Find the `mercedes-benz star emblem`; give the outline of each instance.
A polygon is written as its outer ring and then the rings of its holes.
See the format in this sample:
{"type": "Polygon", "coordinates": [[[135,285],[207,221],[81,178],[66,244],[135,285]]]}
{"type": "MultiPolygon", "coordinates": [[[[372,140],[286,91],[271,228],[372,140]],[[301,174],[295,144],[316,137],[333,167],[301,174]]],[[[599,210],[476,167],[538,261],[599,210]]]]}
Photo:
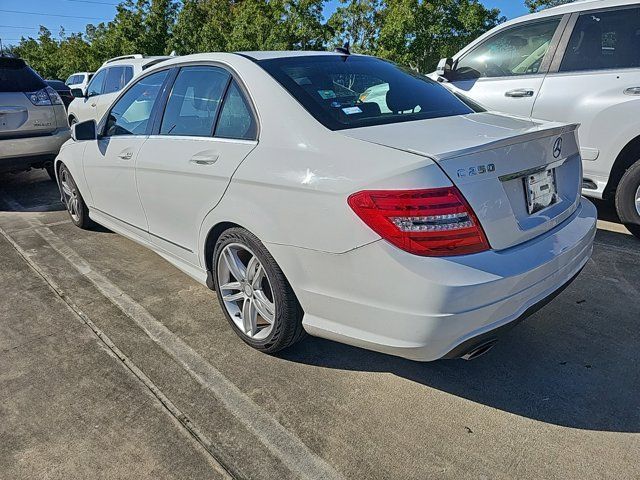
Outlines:
{"type": "Polygon", "coordinates": [[[553,154],[554,158],[559,158],[562,152],[562,145],[563,141],[561,137],[560,137],[558,138],[557,138],[554,144],[553,150],[553,154]]]}

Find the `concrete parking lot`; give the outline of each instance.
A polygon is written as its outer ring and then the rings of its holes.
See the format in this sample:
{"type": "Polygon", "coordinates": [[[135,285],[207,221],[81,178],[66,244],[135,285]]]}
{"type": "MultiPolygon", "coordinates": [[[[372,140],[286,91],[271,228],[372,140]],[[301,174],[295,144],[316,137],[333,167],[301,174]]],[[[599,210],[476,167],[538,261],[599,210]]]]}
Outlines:
{"type": "Polygon", "coordinates": [[[488,354],[472,362],[448,361],[421,364],[312,338],[279,355],[270,357],[250,349],[231,331],[212,292],[198,284],[153,253],[103,228],[85,232],[72,226],[58,198],[57,188],[42,171],[0,176],[0,478],[132,478],[248,478],[265,479],[318,478],[383,479],[640,478],[640,242],[625,232],[606,203],[598,203],[601,220],[593,257],[577,281],[549,305],[512,331],[488,354]]]}

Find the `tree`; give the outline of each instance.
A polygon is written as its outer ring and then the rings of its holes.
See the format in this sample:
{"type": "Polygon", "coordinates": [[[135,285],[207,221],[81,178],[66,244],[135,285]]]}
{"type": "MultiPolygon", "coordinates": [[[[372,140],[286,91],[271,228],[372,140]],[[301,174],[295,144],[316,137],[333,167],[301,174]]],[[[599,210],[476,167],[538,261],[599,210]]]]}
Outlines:
{"type": "Polygon", "coordinates": [[[177,20],[173,28],[173,37],[170,45],[180,54],[186,54],[210,51],[226,51],[232,28],[232,14],[235,4],[228,0],[184,0],[183,5],[177,16],[177,20]]]}
{"type": "Polygon", "coordinates": [[[382,6],[382,0],[340,0],[341,4],[329,19],[328,26],[334,34],[332,40],[333,46],[342,46],[345,42],[349,42],[353,52],[372,54],[376,52],[382,6]]]}
{"type": "Polygon", "coordinates": [[[525,6],[532,12],[536,12],[542,10],[542,9],[570,3],[575,0],[525,0],[525,6]]]}
{"type": "Polygon", "coordinates": [[[451,56],[471,41],[504,20],[498,9],[487,9],[477,0],[433,0],[429,1],[411,0],[387,0],[385,9],[379,15],[380,26],[377,53],[378,55],[408,66],[417,71],[426,73],[433,70],[440,58],[451,56]]]}

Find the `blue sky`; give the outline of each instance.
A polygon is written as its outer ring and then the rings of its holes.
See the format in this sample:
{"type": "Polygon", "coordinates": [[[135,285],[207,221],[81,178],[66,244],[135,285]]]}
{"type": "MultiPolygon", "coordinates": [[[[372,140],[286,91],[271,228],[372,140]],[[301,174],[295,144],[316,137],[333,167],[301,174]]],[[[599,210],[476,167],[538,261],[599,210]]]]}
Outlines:
{"type": "MultiPolygon", "coordinates": [[[[82,31],[87,23],[97,23],[110,20],[115,14],[115,6],[118,0],[0,0],[0,36],[5,44],[17,43],[21,36],[36,36],[39,25],[44,25],[56,35],[62,25],[68,33],[82,31]]],[[[506,17],[512,18],[526,13],[522,0],[481,0],[486,6],[499,8],[506,17]]],[[[338,1],[332,0],[327,5],[324,15],[330,15],[338,1]]]]}

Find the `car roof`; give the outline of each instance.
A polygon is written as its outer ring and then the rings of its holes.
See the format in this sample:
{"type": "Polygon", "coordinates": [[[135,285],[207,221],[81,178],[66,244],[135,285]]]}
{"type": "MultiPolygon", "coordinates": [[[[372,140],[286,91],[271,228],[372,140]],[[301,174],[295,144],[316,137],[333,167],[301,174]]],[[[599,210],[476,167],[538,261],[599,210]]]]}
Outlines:
{"type": "Polygon", "coordinates": [[[249,57],[254,60],[262,60],[278,58],[300,57],[309,56],[325,55],[329,56],[334,55],[340,56],[345,54],[344,53],[325,51],[308,51],[304,50],[300,51],[282,50],[284,51],[248,51],[236,52],[236,54],[249,57]]]}
{"type": "Polygon", "coordinates": [[[515,18],[501,25],[506,26],[520,23],[524,21],[531,20],[559,15],[596,9],[601,9],[612,7],[631,5],[637,4],[639,0],[578,0],[573,2],[545,9],[541,11],[523,16],[515,18]]]}
{"type": "Polygon", "coordinates": [[[166,59],[175,58],[171,56],[144,56],[138,54],[134,55],[128,55],[114,58],[106,60],[101,66],[100,69],[111,66],[126,65],[132,65],[137,64],[143,66],[150,64],[154,64],[166,59]]]}

